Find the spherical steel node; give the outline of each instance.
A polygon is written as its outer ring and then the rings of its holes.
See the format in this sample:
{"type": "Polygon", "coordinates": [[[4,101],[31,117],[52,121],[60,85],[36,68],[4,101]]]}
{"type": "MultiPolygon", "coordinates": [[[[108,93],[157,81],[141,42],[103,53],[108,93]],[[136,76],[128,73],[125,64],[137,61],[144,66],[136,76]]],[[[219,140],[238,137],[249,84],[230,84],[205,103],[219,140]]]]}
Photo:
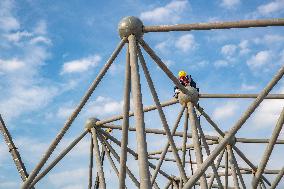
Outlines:
{"type": "Polygon", "coordinates": [[[139,18],[133,16],[129,16],[124,18],[119,22],[118,28],[119,34],[121,38],[126,37],[127,37],[132,34],[134,35],[138,38],[142,36],[143,34],[143,30],[142,32],[143,27],[143,23],[142,22],[139,18]]]}
{"type": "Polygon", "coordinates": [[[100,120],[96,118],[88,118],[85,124],[85,129],[87,130],[91,130],[91,127],[92,129],[95,125],[96,127],[96,122],[100,120]]]}

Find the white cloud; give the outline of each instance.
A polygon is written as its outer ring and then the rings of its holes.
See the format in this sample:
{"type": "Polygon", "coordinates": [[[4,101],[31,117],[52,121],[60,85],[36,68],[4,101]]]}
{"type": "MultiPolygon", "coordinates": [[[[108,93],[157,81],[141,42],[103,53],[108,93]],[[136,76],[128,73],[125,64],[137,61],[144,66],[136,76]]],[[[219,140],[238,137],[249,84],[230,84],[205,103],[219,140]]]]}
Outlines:
{"type": "Polygon", "coordinates": [[[281,12],[284,10],[284,0],[277,0],[270,2],[266,4],[260,5],[257,9],[258,13],[262,15],[270,15],[270,14],[278,12],[278,11],[281,12]]]}
{"type": "Polygon", "coordinates": [[[87,116],[85,117],[92,117],[96,116],[100,117],[111,114],[122,112],[123,102],[123,100],[119,101],[115,101],[114,99],[107,97],[102,96],[98,96],[94,101],[90,101],[90,102],[85,109],[87,111],[83,113],[87,116]]]}
{"type": "Polygon", "coordinates": [[[1,0],[0,3],[0,30],[8,31],[15,30],[19,29],[20,25],[20,24],[17,19],[13,16],[12,10],[14,7],[14,1],[6,0],[1,0]]]}
{"type": "Polygon", "coordinates": [[[261,38],[257,38],[253,39],[253,42],[256,44],[274,45],[278,44],[282,44],[284,41],[284,36],[276,34],[269,34],[265,35],[265,36],[261,38]]]}
{"type": "Polygon", "coordinates": [[[243,40],[239,43],[238,48],[239,46],[239,54],[242,55],[248,54],[251,50],[250,50],[248,46],[249,46],[249,41],[247,40],[243,40]]]}
{"type": "Polygon", "coordinates": [[[181,18],[181,14],[184,13],[188,6],[188,1],[184,0],[175,0],[171,2],[163,7],[158,7],[152,10],[143,12],[140,14],[140,18],[144,21],[147,21],[159,23],[163,22],[170,23],[174,23],[180,20],[181,18]]]}
{"type": "Polygon", "coordinates": [[[7,38],[8,41],[15,42],[19,42],[21,39],[30,37],[33,35],[29,32],[25,31],[18,31],[16,32],[3,35],[7,38]]]}
{"type": "Polygon", "coordinates": [[[23,113],[31,112],[43,108],[48,104],[50,103],[53,98],[57,93],[57,88],[53,87],[28,86],[23,87],[19,86],[15,86],[10,92],[11,96],[6,98],[1,101],[0,105],[0,109],[4,117],[9,120],[9,119],[14,118],[18,116],[23,113]]]}
{"type": "Polygon", "coordinates": [[[229,65],[229,62],[225,60],[218,60],[214,62],[214,66],[218,68],[219,67],[225,67],[229,65]]]}
{"type": "Polygon", "coordinates": [[[5,60],[0,59],[0,74],[2,70],[4,72],[9,72],[18,71],[24,67],[25,66],[24,62],[19,60],[15,58],[11,58],[13,59],[5,60]]]}
{"type": "Polygon", "coordinates": [[[41,44],[39,43],[49,45],[51,44],[51,40],[49,38],[41,36],[37,36],[39,37],[35,37],[30,40],[30,43],[33,44],[41,44]]]}
{"type": "Polygon", "coordinates": [[[84,72],[92,68],[96,67],[101,60],[101,57],[98,55],[92,55],[94,56],[89,56],[85,58],[80,59],[67,62],[65,62],[62,68],[61,74],[72,73],[79,73],[84,72]]]}
{"type": "Polygon", "coordinates": [[[240,4],[242,2],[239,0],[222,0],[220,4],[220,6],[224,7],[225,8],[230,9],[234,8],[240,4]]]}
{"type": "MultiPolygon", "coordinates": [[[[76,169],[64,171],[63,171],[55,173],[51,173],[48,177],[49,182],[53,184],[53,185],[57,187],[61,187],[65,186],[68,188],[73,185],[82,186],[77,184],[82,182],[82,180],[86,180],[87,182],[88,174],[88,169],[80,168],[76,169]],[[68,187],[66,186],[67,184],[68,186],[68,187]]],[[[81,188],[80,186],[79,188],[81,188]]]]}
{"type": "Polygon", "coordinates": [[[252,56],[247,62],[247,64],[250,68],[255,69],[255,68],[259,68],[269,63],[270,62],[272,57],[271,58],[270,51],[265,50],[267,51],[261,51],[257,53],[258,54],[252,56]]]}
{"type": "Polygon", "coordinates": [[[231,44],[227,44],[229,45],[224,45],[221,49],[221,53],[225,56],[232,56],[236,53],[237,47],[238,46],[231,44]]]}
{"type": "Polygon", "coordinates": [[[175,46],[180,50],[184,52],[186,52],[190,50],[193,50],[197,48],[197,43],[196,43],[193,35],[191,34],[187,34],[185,35],[184,35],[180,37],[176,40],[175,46]]]}
{"type": "Polygon", "coordinates": [[[217,120],[231,119],[229,118],[233,116],[234,116],[239,107],[237,104],[238,103],[231,102],[229,102],[225,104],[216,108],[213,113],[213,117],[217,120]]]}
{"type": "Polygon", "coordinates": [[[245,83],[242,83],[241,86],[241,90],[246,91],[254,90],[258,87],[254,85],[249,85],[245,83]]]}

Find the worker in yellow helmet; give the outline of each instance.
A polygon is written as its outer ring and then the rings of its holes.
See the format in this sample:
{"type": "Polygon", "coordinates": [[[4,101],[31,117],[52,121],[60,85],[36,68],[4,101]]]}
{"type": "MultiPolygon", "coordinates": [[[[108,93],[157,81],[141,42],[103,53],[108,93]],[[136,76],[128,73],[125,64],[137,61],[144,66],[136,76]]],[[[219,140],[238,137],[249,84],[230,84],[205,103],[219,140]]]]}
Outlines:
{"type": "MultiPolygon", "coordinates": [[[[198,92],[199,90],[200,89],[196,87],[196,82],[192,79],[191,75],[187,75],[187,73],[185,71],[181,70],[180,72],[179,70],[178,77],[179,81],[182,85],[186,87],[187,86],[189,85],[190,86],[197,89],[198,92]]],[[[176,99],[180,91],[177,86],[176,88],[175,86],[174,90],[175,94],[174,96],[176,99]]]]}

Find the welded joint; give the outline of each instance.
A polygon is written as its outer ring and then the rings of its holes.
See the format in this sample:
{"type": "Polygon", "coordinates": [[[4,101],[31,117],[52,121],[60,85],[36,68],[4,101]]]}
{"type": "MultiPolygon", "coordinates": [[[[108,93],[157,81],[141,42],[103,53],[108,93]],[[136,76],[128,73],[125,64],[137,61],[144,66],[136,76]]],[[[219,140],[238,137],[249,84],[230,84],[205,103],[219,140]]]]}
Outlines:
{"type": "MultiPolygon", "coordinates": [[[[230,138],[227,145],[234,146],[236,143],[236,138],[237,137],[234,136],[230,137],[230,138]]],[[[218,142],[220,143],[227,135],[229,133],[227,132],[226,131],[224,136],[219,136],[218,142]]]]}
{"type": "Polygon", "coordinates": [[[95,124],[99,121],[101,121],[97,118],[88,118],[85,124],[85,130],[91,132],[91,129],[99,125],[95,124]]]}

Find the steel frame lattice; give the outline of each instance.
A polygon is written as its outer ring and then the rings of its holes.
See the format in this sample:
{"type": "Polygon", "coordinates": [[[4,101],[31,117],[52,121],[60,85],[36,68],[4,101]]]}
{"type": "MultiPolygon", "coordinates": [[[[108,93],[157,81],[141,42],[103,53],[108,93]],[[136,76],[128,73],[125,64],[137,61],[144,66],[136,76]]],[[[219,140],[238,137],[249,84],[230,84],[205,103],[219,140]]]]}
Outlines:
{"type": "Polygon", "coordinates": [[[201,189],[216,188],[276,188],[284,173],[284,166],[279,170],[266,170],[266,166],[275,144],[284,144],[284,140],[277,140],[283,126],[284,118],[284,107],[281,113],[270,139],[258,139],[240,138],[234,137],[254,111],[264,99],[284,99],[284,94],[269,94],[273,87],[277,84],[284,74],[284,65],[280,69],[263,90],[258,94],[199,94],[192,88],[185,88],[163,62],[143,39],[143,34],[151,32],[158,32],[204,30],[276,26],[284,26],[284,19],[254,20],[227,22],[169,25],[157,26],[145,26],[137,17],[125,17],[119,24],[119,32],[121,41],[84,96],[61,130],[53,141],[40,161],[29,175],[28,174],[10,134],[1,116],[0,128],[19,173],[23,181],[22,189],[32,188],[71,151],[74,146],[89,133],[91,137],[90,147],[89,178],[88,188],[106,188],[109,183],[105,180],[103,163],[105,154],[119,181],[119,188],[127,188],[126,176],[127,174],[136,187],[145,189],[154,188],[182,188],[186,189],[200,187],[201,189]],[[41,170],[92,94],[124,46],[127,46],[126,54],[123,114],[102,120],[95,118],[88,119],[85,128],[79,136],[68,146],[42,171],[41,170]],[[198,103],[198,99],[205,98],[250,98],[254,100],[236,123],[226,132],[222,131],[206,112],[198,103]],[[142,52],[141,46],[159,67],[180,90],[187,100],[183,101],[174,99],[164,102],[160,101],[142,52]],[[265,151],[258,165],[253,164],[235,144],[237,143],[267,143],[265,151]],[[150,133],[167,136],[168,141],[162,150],[148,153],[146,135],[150,133]],[[157,109],[163,126],[163,130],[146,128],[144,121],[144,113],[157,109]],[[153,106],[143,107],[140,80],[141,67],[155,103],[153,106]],[[181,108],[172,129],[168,124],[163,108],[177,103],[181,102],[181,108]],[[219,136],[205,135],[197,115],[197,111],[214,128],[219,136]],[[162,164],[168,161],[176,163],[179,175],[170,175],[161,169],[162,164]],[[127,155],[131,155],[138,161],[139,176],[135,175],[127,165],[127,155]],[[136,132],[137,152],[128,147],[128,138],[129,132],[136,132]],[[104,129],[113,129],[121,132],[121,140],[117,139],[104,129]],[[156,182],[158,174],[169,181],[160,187],[156,182]],[[252,174],[250,185],[246,184],[243,178],[245,174],[252,174]],[[184,125],[183,132],[177,132],[178,127],[184,115],[184,125]],[[249,168],[241,167],[237,160],[236,155],[247,164],[249,168]],[[97,176],[95,182],[93,182],[93,158],[95,162],[97,176]],[[182,146],[178,148],[174,139],[178,137],[182,137],[182,146]],[[275,180],[271,182],[266,177],[267,173],[276,175],[275,180]],[[129,118],[134,116],[135,127],[129,127],[129,118]],[[130,94],[133,98],[133,112],[130,112],[130,94]],[[122,126],[111,123],[122,119],[122,126]],[[120,146],[120,155],[112,145],[120,146]],[[165,157],[170,151],[175,159],[165,157]],[[156,165],[149,161],[154,159],[159,160],[156,165]],[[186,165],[190,165],[190,172],[185,169],[186,165]],[[228,182],[230,176],[234,182],[228,182]],[[193,165],[198,166],[194,171],[193,165]],[[192,143],[187,142],[190,138],[192,143]],[[188,152],[189,161],[186,157],[188,152]],[[195,157],[195,162],[191,159],[195,157]],[[119,167],[115,167],[118,162],[119,167]],[[153,169],[152,173],[149,168],[153,169]],[[221,164],[222,160],[225,164],[221,164]]]}

